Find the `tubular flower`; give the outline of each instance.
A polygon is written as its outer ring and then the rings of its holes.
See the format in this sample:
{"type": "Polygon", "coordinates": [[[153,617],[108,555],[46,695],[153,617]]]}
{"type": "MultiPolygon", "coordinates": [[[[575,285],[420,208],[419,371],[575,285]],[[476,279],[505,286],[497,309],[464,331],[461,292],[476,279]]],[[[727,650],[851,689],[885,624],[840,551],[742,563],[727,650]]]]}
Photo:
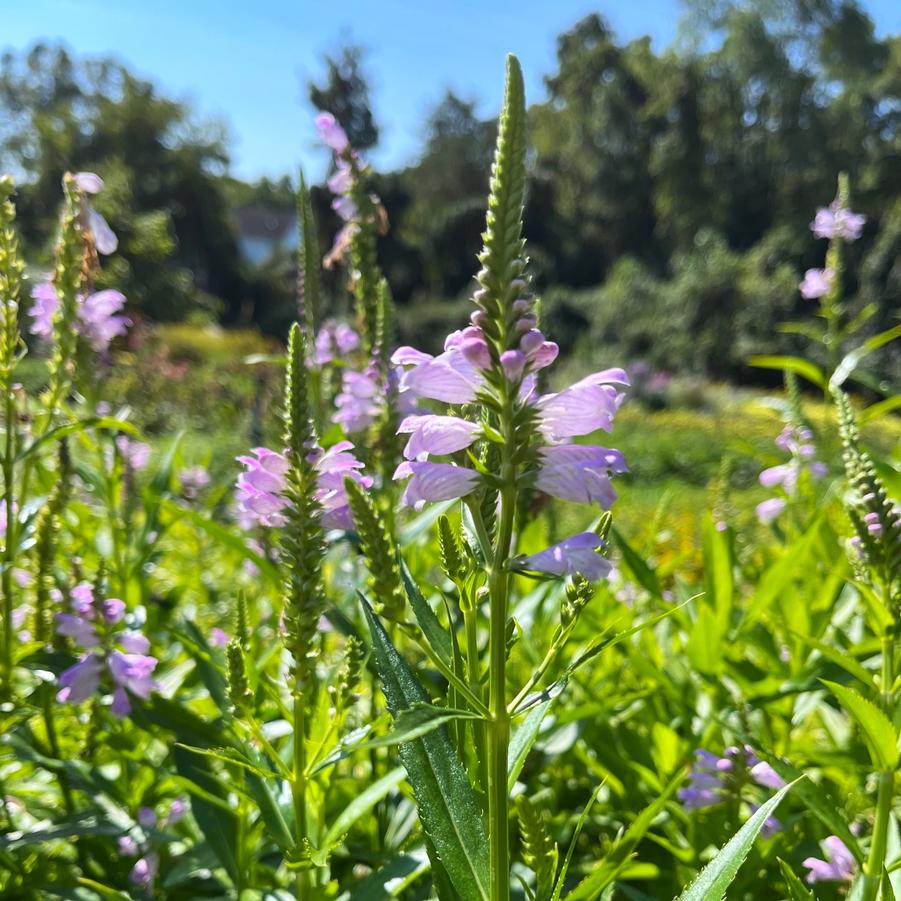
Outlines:
{"type": "Polygon", "coordinates": [[[781,489],[785,496],[769,498],[756,506],[756,513],[759,521],[765,525],[769,525],[777,519],[787,507],[787,500],[796,494],[799,480],[805,471],[814,481],[821,478],[828,472],[824,463],[812,459],[817,451],[812,441],[813,435],[808,428],[787,425],[775,440],[776,447],[792,456],[789,462],[766,468],[758,475],[761,486],[781,489]]]}
{"type": "Polygon", "coordinates": [[[340,323],[333,321],[327,321],[316,334],[314,359],[319,366],[323,366],[343,357],[360,347],[360,336],[354,329],[345,323],[340,323]]]}
{"type": "Polygon", "coordinates": [[[359,372],[348,370],[343,373],[341,392],[335,397],[336,411],[334,418],[349,435],[365,431],[376,419],[381,409],[384,391],[380,388],[375,372],[359,372]]]}
{"type": "Polygon", "coordinates": [[[864,215],[855,213],[843,207],[839,201],[834,201],[829,207],[817,209],[815,218],[810,227],[814,235],[818,238],[830,239],[839,238],[850,242],[860,238],[866,219],[864,215]]]}
{"type": "Polygon", "coordinates": [[[834,279],[834,271],[829,267],[824,269],[808,269],[805,273],[804,280],[800,283],[799,288],[802,298],[810,300],[820,298],[828,294],[832,287],[834,279]]]}
{"type": "Polygon", "coordinates": [[[804,860],[802,865],[810,870],[805,879],[810,885],[819,882],[840,882],[849,881],[853,878],[856,868],[856,863],[853,856],[845,844],[837,836],[831,835],[822,842],[822,847],[827,860],[811,857],[804,860]]]}
{"type": "Polygon", "coordinates": [[[581,503],[597,503],[605,509],[609,509],[617,497],[610,480],[610,473],[623,473],[628,471],[621,452],[603,447],[586,445],[553,445],[540,449],[539,454],[542,462],[536,481],[536,486],[545,493],[561,499],[581,503]]]}
{"type": "Polygon", "coordinates": [[[478,473],[470,469],[449,464],[420,461],[405,461],[398,466],[394,474],[394,480],[409,478],[401,503],[419,510],[428,502],[437,502],[460,498],[467,495],[479,485],[480,477],[478,473]]]}
{"type": "MultiPolygon", "coordinates": [[[[285,511],[289,501],[285,494],[287,486],[286,479],[290,464],[285,456],[267,448],[253,448],[252,455],[237,458],[246,468],[237,479],[237,499],[240,512],[246,521],[268,527],[282,527],[287,521],[285,511]]],[[[317,487],[315,498],[321,507],[320,520],[324,529],[344,529],[352,527],[344,481],[348,476],[366,488],[372,487],[372,479],[360,472],[363,464],[349,452],[354,448],[352,443],[344,440],[325,451],[317,447],[308,453],[317,475],[317,487]]]]}
{"type": "Polygon", "coordinates": [[[398,426],[398,433],[411,435],[403,453],[406,460],[425,460],[431,455],[443,455],[453,453],[469,447],[476,439],[480,429],[478,424],[455,417],[426,414],[406,417],[398,426]]]}
{"type": "Polygon", "coordinates": [[[518,558],[517,563],[520,568],[558,575],[573,575],[577,573],[590,580],[597,580],[608,577],[612,571],[612,564],[599,553],[605,544],[601,538],[593,532],[583,532],[570,537],[535,554],[518,558]]]}

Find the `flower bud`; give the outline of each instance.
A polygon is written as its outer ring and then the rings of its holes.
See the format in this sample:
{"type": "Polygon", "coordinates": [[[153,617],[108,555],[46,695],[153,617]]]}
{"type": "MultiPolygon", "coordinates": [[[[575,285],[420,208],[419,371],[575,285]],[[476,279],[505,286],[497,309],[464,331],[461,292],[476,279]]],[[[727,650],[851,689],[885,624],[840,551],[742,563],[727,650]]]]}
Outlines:
{"type": "Polygon", "coordinates": [[[519,298],[512,305],[512,309],[517,316],[521,316],[529,313],[532,309],[532,302],[524,298],[519,298]]]}
{"type": "Polygon", "coordinates": [[[520,348],[527,356],[531,356],[537,349],[543,345],[545,338],[541,331],[537,329],[531,329],[523,335],[520,341],[520,348]]]}
{"type": "Polygon", "coordinates": [[[528,315],[522,317],[515,322],[515,330],[519,333],[524,333],[534,329],[537,324],[537,318],[533,315],[528,315]]]}
{"type": "Polygon", "coordinates": [[[501,354],[500,359],[501,365],[508,380],[512,382],[516,382],[521,378],[526,362],[526,357],[520,350],[507,350],[501,354]]]}
{"type": "Polygon", "coordinates": [[[472,325],[481,329],[487,320],[487,315],[484,310],[474,310],[470,317],[472,325]]]}
{"type": "Polygon", "coordinates": [[[460,350],[465,359],[478,369],[483,370],[488,369],[491,365],[491,355],[487,344],[483,337],[468,337],[463,340],[460,345],[460,350]]]}

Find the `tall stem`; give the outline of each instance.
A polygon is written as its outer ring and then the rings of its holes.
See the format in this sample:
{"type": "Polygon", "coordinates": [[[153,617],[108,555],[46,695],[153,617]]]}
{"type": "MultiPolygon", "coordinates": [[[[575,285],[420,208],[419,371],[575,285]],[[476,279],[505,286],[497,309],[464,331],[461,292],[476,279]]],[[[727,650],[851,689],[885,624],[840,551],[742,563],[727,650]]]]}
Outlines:
{"type": "Polygon", "coordinates": [[[507,565],[511,549],[516,503],[516,472],[511,458],[513,437],[511,405],[512,399],[507,399],[500,424],[505,440],[503,448],[500,473],[502,482],[496,542],[488,580],[490,608],[489,657],[489,699],[490,719],[488,725],[489,755],[488,785],[489,847],[491,882],[490,901],[509,901],[510,887],[508,760],[510,725],[506,694],[506,630],[510,576],[507,565]]]}
{"type": "Polygon", "coordinates": [[[8,378],[5,385],[5,441],[3,463],[3,502],[6,521],[6,533],[4,539],[2,582],[3,605],[2,672],[2,697],[9,697],[11,693],[13,630],[13,588],[12,567],[17,539],[16,533],[14,467],[16,415],[14,391],[8,378]]]}
{"type": "MultiPolygon", "coordinates": [[[[863,901],[875,901],[885,865],[889,824],[891,818],[894,796],[894,771],[879,773],[876,815],[870,849],[865,868],[866,878],[864,885],[863,901]]],[[[893,689],[895,644],[894,629],[882,640],[882,663],[880,705],[890,721],[894,721],[894,694],[893,689]]]]}
{"type": "MultiPolygon", "coordinates": [[[[296,686],[294,696],[294,745],[292,795],[295,820],[296,843],[298,852],[303,853],[307,836],[306,793],[307,780],[306,775],[305,720],[305,699],[301,686],[296,686]]],[[[305,901],[310,897],[308,873],[305,869],[298,869],[296,879],[296,898],[300,901],[305,901]]]]}

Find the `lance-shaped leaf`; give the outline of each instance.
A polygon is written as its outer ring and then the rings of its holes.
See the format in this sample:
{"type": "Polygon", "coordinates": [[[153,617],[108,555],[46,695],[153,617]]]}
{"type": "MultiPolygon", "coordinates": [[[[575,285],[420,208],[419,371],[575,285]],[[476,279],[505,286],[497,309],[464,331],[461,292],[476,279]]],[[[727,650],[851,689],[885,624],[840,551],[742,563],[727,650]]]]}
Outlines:
{"type": "MultiPolygon", "coordinates": [[[[488,898],[489,877],[488,872],[487,839],[479,808],[464,768],[447,735],[444,727],[400,746],[399,753],[415,795],[421,822],[440,864],[445,868],[461,901],[483,901],[488,898]]],[[[429,703],[430,699],[412,671],[394,647],[379,620],[364,599],[363,607],[372,636],[374,660],[390,710],[394,716],[418,703],[429,703]]]]}
{"type": "Polygon", "coordinates": [[[896,768],[898,761],[898,739],[896,731],[886,715],[874,704],[852,689],[834,682],[822,680],[835,696],[843,708],[858,724],[866,742],[874,766],[881,772],[891,772],[896,768]]]}
{"type": "Polygon", "coordinates": [[[753,844],[766,821],[773,813],[785,795],[791,788],[794,782],[781,789],[771,798],[759,807],[740,829],[701,872],[698,877],[679,897],[678,901],[721,901],[725,896],[726,890],[734,879],[749,853],[753,844]]]}

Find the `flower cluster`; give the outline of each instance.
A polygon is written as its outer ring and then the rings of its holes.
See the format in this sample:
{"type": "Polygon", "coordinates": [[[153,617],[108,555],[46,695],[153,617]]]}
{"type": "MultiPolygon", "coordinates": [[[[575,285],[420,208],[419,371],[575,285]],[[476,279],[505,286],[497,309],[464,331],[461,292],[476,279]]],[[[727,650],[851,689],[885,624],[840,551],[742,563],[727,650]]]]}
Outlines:
{"type": "MultiPolygon", "coordinates": [[[[515,300],[517,346],[498,353],[496,367],[492,349],[481,327],[485,314],[482,309],[473,313],[471,326],[448,336],[443,353],[434,357],[407,346],[395,351],[391,362],[405,369],[399,384],[400,398],[432,400],[455,405],[472,405],[494,389],[498,372],[534,420],[539,445],[531,480],[538,490],[560,499],[609,508],[616,496],[609,477],[628,471],[620,451],[600,446],[567,443],[567,439],[590,434],[599,429],[611,432],[614,416],[624,397],[618,388],[629,385],[624,370],[612,369],[594,373],[558,393],[538,394],[536,373],[555,361],[559,348],[539,331],[530,300],[515,300]]],[[[481,438],[491,438],[486,425],[455,416],[422,413],[404,418],[398,432],[409,436],[395,479],[407,480],[402,502],[419,510],[424,504],[464,497],[487,483],[486,474],[459,463],[431,460],[463,452],[481,438]]],[[[602,543],[594,533],[581,533],[518,563],[525,568],[556,574],[580,573],[597,579],[609,573],[609,564],[596,553],[602,543]]]]}
{"type": "Polygon", "coordinates": [[[867,218],[846,208],[837,200],[827,207],[818,209],[810,226],[815,237],[829,240],[838,239],[853,242],[860,238],[867,218]]]}
{"type": "MultiPolygon", "coordinates": [[[[686,810],[697,810],[711,807],[730,800],[747,800],[751,808],[756,810],[757,805],[745,797],[746,789],[752,784],[765,788],[777,790],[785,786],[785,782],[768,763],[761,761],[751,747],[728,747],[720,757],[704,749],[696,749],[694,766],[690,773],[688,786],[679,790],[678,796],[686,810]]],[[[782,828],[777,818],[770,816],[763,827],[764,833],[772,835],[782,828]]]]}
{"type": "MultiPolygon", "coordinates": [[[[239,510],[248,521],[267,527],[279,527],[285,525],[287,519],[284,512],[289,503],[286,493],[286,478],[290,463],[285,455],[264,447],[252,449],[252,456],[242,456],[237,459],[246,467],[238,478],[236,487],[239,510]]],[[[343,440],[325,451],[318,447],[309,452],[308,459],[317,473],[317,489],[314,496],[321,510],[320,521],[324,529],[348,529],[353,526],[344,481],[348,476],[365,488],[371,487],[373,479],[360,473],[363,465],[351,452],[354,444],[343,440]]]]}
{"type": "Polygon", "coordinates": [[[79,661],[60,674],[57,698],[62,703],[78,704],[97,692],[104,672],[108,670],[113,686],[112,712],[118,717],[127,716],[131,711],[130,695],[146,700],[155,686],[152,676],[158,661],[147,653],[150,647],[148,639],[139,632],[121,628],[125,615],[125,603],[117,598],[108,598],[97,604],[91,584],[81,583],[73,588],[70,594],[71,613],[59,613],[56,618],[58,634],[71,640],[84,653],[79,661]]]}
{"type": "Polygon", "coordinates": [[[812,459],[817,451],[812,441],[813,435],[808,428],[787,425],[775,440],[776,447],[792,456],[789,462],[770,467],[761,472],[759,478],[760,484],[769,488],[781,488],[785,496],[770,498],[757,505],[756,512],[759,520],[765,524],[770,524],[780,516],[787,506],[787,499],[795,495],[801,475],[806,472],[815,480],[823,477],[826,473],[827,469],[824,463],[812,459]]]}
{"type": "MultiPolygon", "coordinates": [[[[125,297],[118,291],[108,289],[78,297],[77,323],[78,331],[93,350],[98,353],[106,352],[114,338],[125,334],[132,321],[121,313],[125,303],[125,297]]],[[[33,303],[30,310],[32,320],[31,333],[45,340],[52,338],[53,321],[60,303],[59,297],[52,282],[41,282],[32,289],[33,303]]]]}
{"type": "Polygon", "coordinates": [[[324,366],[341,359],[359,348],[361,343],[359,334],[352,327],[345,323],[329,320],[323,324],[315,336],[314,347],[314,361],[319,366],[324,366]]]}
{"type": "Polygon", "coordinates": [[[831,835],[822,842],[822,846],[826,859],[811,857],[806,858],[801,864],[809,870],[805,880],[810,884],[821,882],[843,882],[852,880],[856,870],[856,863],[854,857],[842,840],[835,835],[831,835]]]}

